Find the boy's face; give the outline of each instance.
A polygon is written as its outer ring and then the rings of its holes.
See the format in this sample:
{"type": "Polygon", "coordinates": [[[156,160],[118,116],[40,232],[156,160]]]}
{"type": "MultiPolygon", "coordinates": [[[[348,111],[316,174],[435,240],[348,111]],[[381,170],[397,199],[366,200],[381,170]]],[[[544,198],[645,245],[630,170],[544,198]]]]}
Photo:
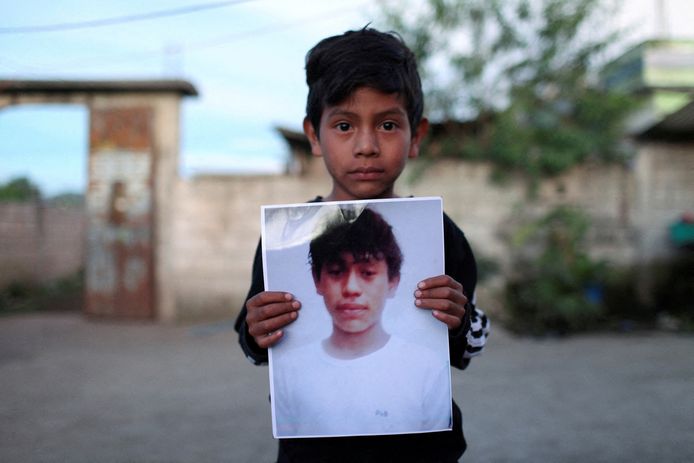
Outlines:
{"type": "Polygon", "coordinates": [[[333,181],[333,189],[327,200],[345,200],[386,198],[394,196],[394,184],[404,168],[407,159],[418,156],[420,143],[429,125],[425,118],[414,131],[410,126],[407,113],[402,100],[395,94],[388,94],[366,87],[358,89],[346,100],[334,106],[327,106],[322,113],[318,137],[314,128],[308,120],[304,120],[304,128],[315,156],[322,156],[333,181]]]}
{"type": "Polygon", "coordinates": [[[323,296],[324,302],[333,322],[333,329],[352,334],[362,333],[380,323],[386,299],[393,296],[399,283],[399,276],[389,279],[386,260],[382,259],[355,260],[354,255],[346,252],[341,254],[341,261],[324,265],[321,271],[319,279],[315,281],[318,294],[323,296]]]}

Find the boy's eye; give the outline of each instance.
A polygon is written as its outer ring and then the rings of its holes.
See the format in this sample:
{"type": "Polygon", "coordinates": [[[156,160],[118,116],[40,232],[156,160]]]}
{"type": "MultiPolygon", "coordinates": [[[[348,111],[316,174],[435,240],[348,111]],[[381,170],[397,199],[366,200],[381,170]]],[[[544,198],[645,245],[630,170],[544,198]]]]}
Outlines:
{"type": "Polygon", "coordinates": [[[337,124],[336,127],[339,131],[344,132],[348,131],[351,127],[349,123],[345,122],[341,122],[337,124]]]}
{"type": "Polygon", "coordinates": [[[368,265],[364,265],[359,270],[362,277],[367,278],[373,277],[377,272],[373,267],[368,265]]]}
{"type": "Polygon", "coordinates": [[[382,128],[387,131],[391,131],[395,129],[397,126],[395,122],[389,121],[387,121],[382,124],[382,128]]]}
{"type": "Polygon", "coordinates": [[[336,267],[327,267],[326,271],[330,277],[336,277],[340,276],[343,272],[343,268],[335,266],[336,267]]]}

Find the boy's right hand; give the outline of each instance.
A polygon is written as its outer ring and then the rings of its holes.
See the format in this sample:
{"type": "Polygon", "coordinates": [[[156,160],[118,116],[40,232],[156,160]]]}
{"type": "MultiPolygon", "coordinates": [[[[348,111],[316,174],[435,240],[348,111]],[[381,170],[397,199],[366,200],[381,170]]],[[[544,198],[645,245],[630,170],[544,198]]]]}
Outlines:
{"type": "Polygon", "coordinates": [[[298,316],[298,311],[301,306],[300,302],[294,299],[294,296],[285,292],[264,291],[257,294],[248,300],[246,304],[247,313],[246,317],[246,321],[249,333],[253,338],[259,347],[264,348],[270,347],[278,342],[283,334],[282,328],[296,320],[298,316]]]}

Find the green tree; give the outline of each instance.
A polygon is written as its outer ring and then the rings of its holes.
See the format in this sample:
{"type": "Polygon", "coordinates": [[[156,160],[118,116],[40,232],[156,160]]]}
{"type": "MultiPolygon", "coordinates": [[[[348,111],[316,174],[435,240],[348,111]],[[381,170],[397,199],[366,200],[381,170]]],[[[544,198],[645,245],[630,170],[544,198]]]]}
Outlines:
{"type": "Polygon", "coordinates": [[[600,61],[620,34],[605,27],[618,7],[613,0],[428,0],[418,3],[416,10],[410,3],[386,4],[383,13],[389,26],[398,31],[412,47],[420,62],[429,115],[434,121],[477,120],[476,129],[463,132],[457,128],[446,130],[428,146],[430,156],[449,156],[492,161],[499,176],[512,170],[524,173],[533,187],[541,177],[556,175],[579,163],[589,160],[620,161],[630,157],[622,142],[624,119],[636,105],[632,97],[600,88],[596,78],[600,61]]]}
{"type": "Polygon", "coordinates": [[[40,192],[38,187],[25,177],[19,177],[10,180],[4,184],[0,184],[0,201],[26,201],[40,198],[40,192]]]}

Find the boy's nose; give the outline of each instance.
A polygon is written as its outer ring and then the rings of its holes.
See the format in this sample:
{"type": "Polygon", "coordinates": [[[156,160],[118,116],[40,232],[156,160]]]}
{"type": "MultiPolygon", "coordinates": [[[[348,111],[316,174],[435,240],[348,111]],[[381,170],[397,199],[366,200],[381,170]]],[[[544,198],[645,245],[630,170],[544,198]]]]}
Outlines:
{"type": "Polygon", "coordinates": [[[375,131],[371,130],[360,130],[357,135],[354,151],[354,156],[377,156],[380,152],[375,131]]]}
{"type": "Polygon", "coordinates": [[[360,294],[361,290],[361,287],[358,276],[355,271],[349,271],[346,276],[346,280],[344,281],[343,290],[344,295],[351,295],[360,294]]]}

